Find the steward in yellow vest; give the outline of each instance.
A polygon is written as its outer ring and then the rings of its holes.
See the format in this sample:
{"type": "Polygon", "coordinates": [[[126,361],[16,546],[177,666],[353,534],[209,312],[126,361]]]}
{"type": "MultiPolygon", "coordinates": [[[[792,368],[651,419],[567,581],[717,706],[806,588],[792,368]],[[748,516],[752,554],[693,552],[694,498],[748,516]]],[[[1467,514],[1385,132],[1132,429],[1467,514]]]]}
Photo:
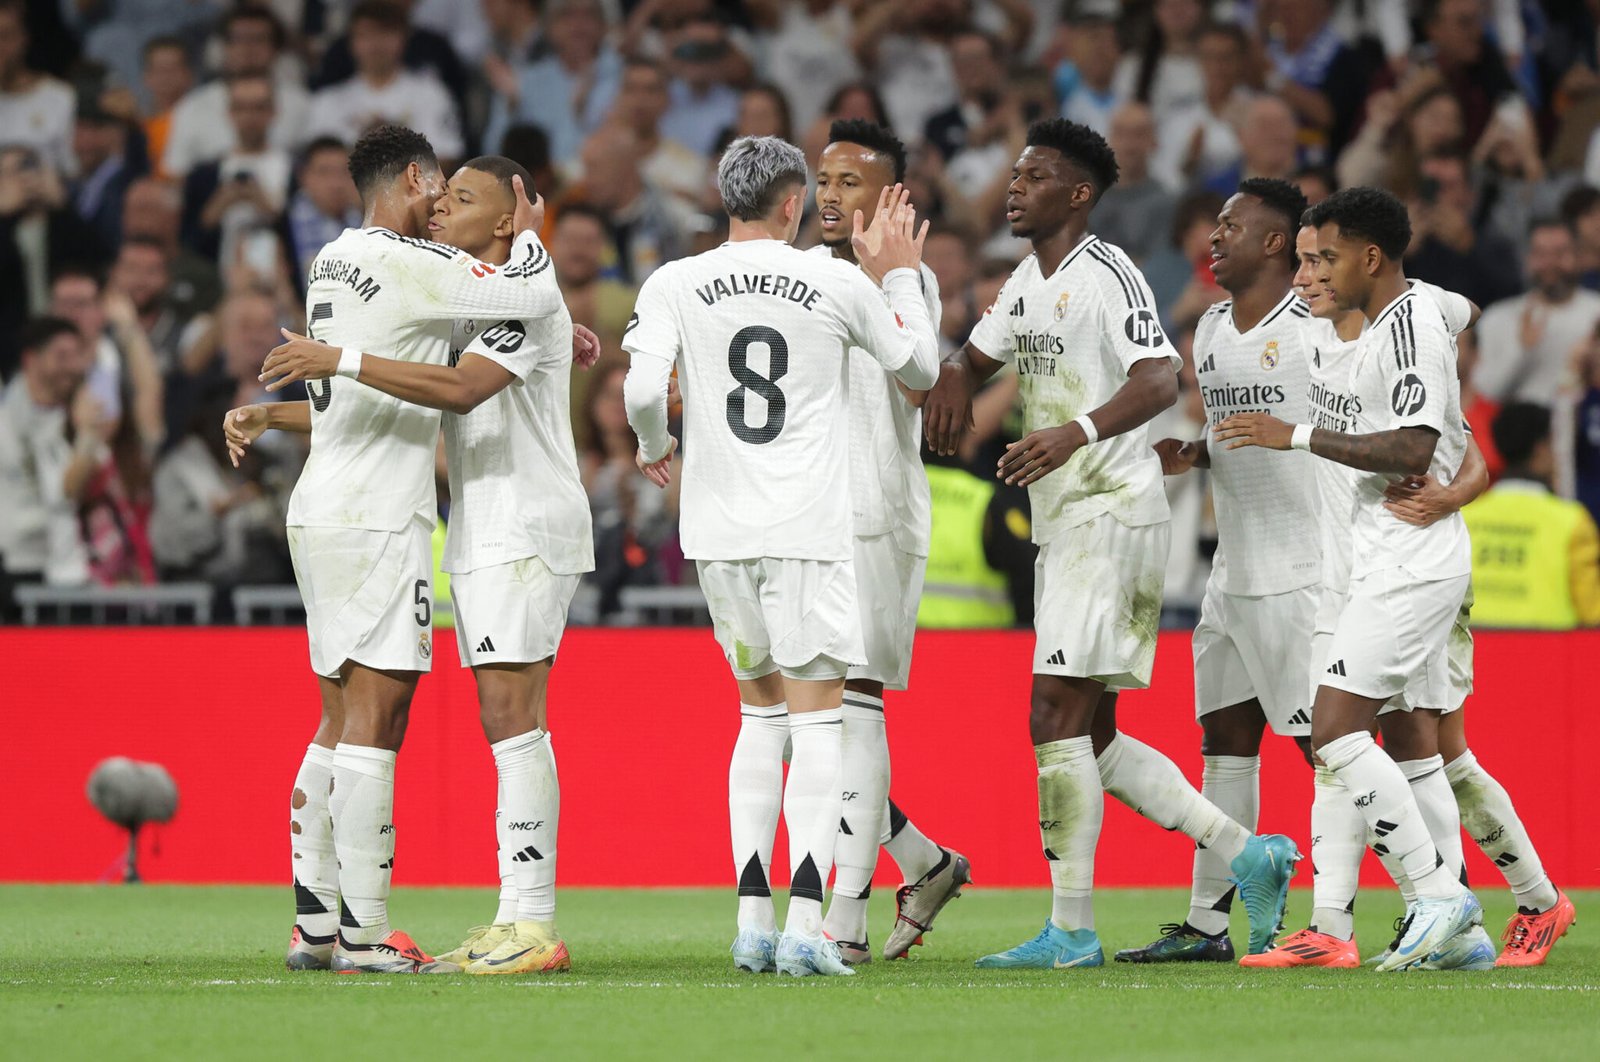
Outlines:
{"type": "Polygon", "coordinates": [[[986,520],[996,486],[960,468],[928,463],[924,466],[930,484],[932,533],[922,597],[917,616],[919,628],[981,628],[1010,627],[1015,621],[1004,575],[990,566],[985,549],[986,520]]]}

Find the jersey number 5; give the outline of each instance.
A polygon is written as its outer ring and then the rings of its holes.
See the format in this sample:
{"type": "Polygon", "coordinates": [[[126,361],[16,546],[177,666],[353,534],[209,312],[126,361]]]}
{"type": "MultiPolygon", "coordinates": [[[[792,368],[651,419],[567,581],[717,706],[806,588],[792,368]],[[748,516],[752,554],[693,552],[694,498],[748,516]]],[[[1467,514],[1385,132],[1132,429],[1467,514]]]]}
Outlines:
{"type": "MultiPolygon", "coordinates": [[[[332,382],[331,378],[319,381],[309,379],[305,384],[307,393],[315,410],[320,413],[326,411],[331,401],[331,386],[332,382]]],[[[322,321],[330,320],[333,314],[333,306],[331,302],[324,302],[313,305],[306,332],[309,338],[316,339],[315,330],[317,324],[322,321]]]]}
{"type": "Polygon", "coordinates": [[[752,445],[772,442],[782,431],[786,416],[786,397],[776,383],[787,374],[788,348],[785,338],[773,328],[763,325],[752,325],[741,329],[732,339],[728,353],[730,373],[740,385],[727,394],[726,410],[729,427],[737,438],[752,445]],[[762,425],[751,426],[746,421],[746,392],[754,392],[767,402],[767,419],[762,425]],[[747,352],[753,344],[764,344],[768,348],[770,378],[762,376],[747,364],[747,352]]]}

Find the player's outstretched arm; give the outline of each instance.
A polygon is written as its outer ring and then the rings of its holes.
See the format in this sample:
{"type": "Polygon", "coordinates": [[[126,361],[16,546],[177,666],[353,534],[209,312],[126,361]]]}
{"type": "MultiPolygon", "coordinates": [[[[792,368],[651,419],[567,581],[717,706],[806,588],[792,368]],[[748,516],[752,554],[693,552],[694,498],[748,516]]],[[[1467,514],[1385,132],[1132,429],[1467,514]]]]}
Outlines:
{"type": "Polygon", "coordinates": [[[1068,424],[1038,430],[1011,445],[998,461],[997,476],[1009,484],[1030,485],[1067,462],[1078,449],[1095,441],[1139,428],[1175,402],[1177,397],[1177,379],[1169,357],[1139,359],[1130,369],[1127,380],[1106,403],[1068,424]],[[1082,420],[1089,420],[1095,436],[1090,435],[1082,420]]]}
{"type": "Polygon", "coordinates": [[[1384,507],[1404,522],[1425,527],[1461,509],[1486,491],[1490,482],[1487,465],[1474,439],[1469,435],[1467,439],[1467,450],[1460,469],[1449,485],[1440,484],[1430,475],[1409,478],[1392,483],[1385,491],[1384,507]]]}
{"type": "Polygon", "coordinates": [[[978,387],[1000,370],[1004,363],[989,357],[969,341],[942,363],[938,380],[927,394],[923,406],[925,436],[931,449],[941,455],[955,455],[962,433],[973,428],[972,401],[978,387]]]}
{"type": "Polygon", "coordinates": [[[273,393],[299,380],[321,380],[337,375],[346,376],[390,395],[415,404],[459,414],[467,413],[514,381],[514,374],[490,359],[468,351],[455,366],[402,362],[363,352],[347,351],[283,329],[286,342],[273,349],[264,363],[259,379],[267,384],[267,390],[273,393]]]}
{"type": "Polygon", "coordinates": [[[1409,426],[1375,433],[1354,435],[1290,424],[1264,413],[1241,413],[1226,419],[1216,428],[1215,439],[1230,449],[1251,446],[1280,450],[1292,449],[1295,431],[1302,428],[1309,430],[1309,449],[1313,454],[1363,471],[1410,476],[1421,476],[1427,474],[1439,435],[1431,427],[1409,426]]]}
{"type": "Polygon", "coordinates": [[[302,434],[311,434],[311,408],[309,400],[304,402],[258,403],[232,409],[224,417],[223,427],[227,449],[233,466],[237,468],[247,448],[267,430],[274,428],[302,434]]]}
{"type": "Polygon", "coordinates": [[[881,284],[893,315],[885,314],[880,301],[862,285],[851,318],[852,338],[908,389],[925,392],[935,384],[939,375],[938,336],[923,297],[920,268],[922,249],[929,223],[917,227],[915,210],[909,204],[909,193],[897,185],[883,191],[870,228],[864,228],[862,211],[855,211],[852,240],[862,271],[881,284]]]}
{"type": "Polygon", "coordinates": [[[659,487],[664,488],[670,483],[671,459],[677,447],[677,442],[668,429],[668,396],[673,360],[635,351],[624,384],[624,400],[629,424],[639,441],[636,463],[644,475],[659,487]]]}

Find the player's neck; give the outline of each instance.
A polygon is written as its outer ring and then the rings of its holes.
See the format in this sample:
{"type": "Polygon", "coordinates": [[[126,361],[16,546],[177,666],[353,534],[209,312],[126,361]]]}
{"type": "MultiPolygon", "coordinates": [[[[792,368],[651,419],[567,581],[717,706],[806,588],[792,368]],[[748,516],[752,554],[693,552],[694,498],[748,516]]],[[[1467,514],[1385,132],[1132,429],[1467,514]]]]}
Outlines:
{"type": "Polygon", "coordinates": [[[413,237],[419,235],[415,230],[414,216],[403,196],[392,190],[387,190],[368,203],[363,204],[363,227],[376,227],[388,229],[402,236],[413,237]]]}
{"type": "Polygon", "coordinates": [[[827,245],[833,257],[855,264],[859,264],[851,241],[847,239],[838,243],[827,245]]]}
{"type": "Polygon", "coordinates": [[[748,221],[730,217],[728,242],[733,243],[760,240],[777,240],[781,242],[785,240],[787,223],[782,221],[773,222],[765,219],[748,221]]]}
{"type": "Polygon", "coordinates": [[[509,261],[511,249],[511,238],[495,237],[487,245],[477,248],[461,248],[478,260],[493,265],[503,265],[509,261]]]}
{"type": "Polygon", "coordinates": [[[1409,287],[1402,271],[1396,269],[1376,277],[1373,289],[1362,311],[1368,321],[1375,321],[1390,304],[1407,293],[1409,287]]]}
{"type": "Polygon", "coordinates": [[[1348,311],[1341,313],[1333,322],[1336,333],[1343,342],[1350,342],[1359,338],[1365,325],[1365,317],[1361,311],[1348,311]]]}
{"type": "Polygon", "coordinates": [[[1088,217],[1080,213],[1075,213],[1061,228],[1049,236],[1031,241],[1041,274],[1047,277],[1055,272],[1069,253],[1082,241],[1087,231],[1088,217]]]}
{"type": "Polygon", "coordinates": [[[1235,329],[1241,333],[1248,331],[1259,323],[1281,303],[1292,287],[1292,274],[1267,264],[1252,281],[1239,291],[1232,292],[1232,316],[1235,329]]]}

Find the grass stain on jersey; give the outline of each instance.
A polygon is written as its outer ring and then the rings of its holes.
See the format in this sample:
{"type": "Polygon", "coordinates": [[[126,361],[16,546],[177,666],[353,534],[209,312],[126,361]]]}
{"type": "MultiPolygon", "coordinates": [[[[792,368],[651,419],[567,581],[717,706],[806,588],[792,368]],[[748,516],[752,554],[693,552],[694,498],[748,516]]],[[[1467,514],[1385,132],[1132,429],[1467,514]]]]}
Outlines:
{"type": "Polygon", "coordinates": [[[738,639],[734,640],[735,666],[743,671],[753,668],[760,660],[762,655],[738,639]]]}
{"type": "Polygon", "coordinates": [[[1125,598],[1128,608],[1124,619],[1127,630],[1137,639],[1142,650],[1153,652],[1159,630],[1164,587],[1164,571],[1141,574],[1136,580],[1125,598]]]}

